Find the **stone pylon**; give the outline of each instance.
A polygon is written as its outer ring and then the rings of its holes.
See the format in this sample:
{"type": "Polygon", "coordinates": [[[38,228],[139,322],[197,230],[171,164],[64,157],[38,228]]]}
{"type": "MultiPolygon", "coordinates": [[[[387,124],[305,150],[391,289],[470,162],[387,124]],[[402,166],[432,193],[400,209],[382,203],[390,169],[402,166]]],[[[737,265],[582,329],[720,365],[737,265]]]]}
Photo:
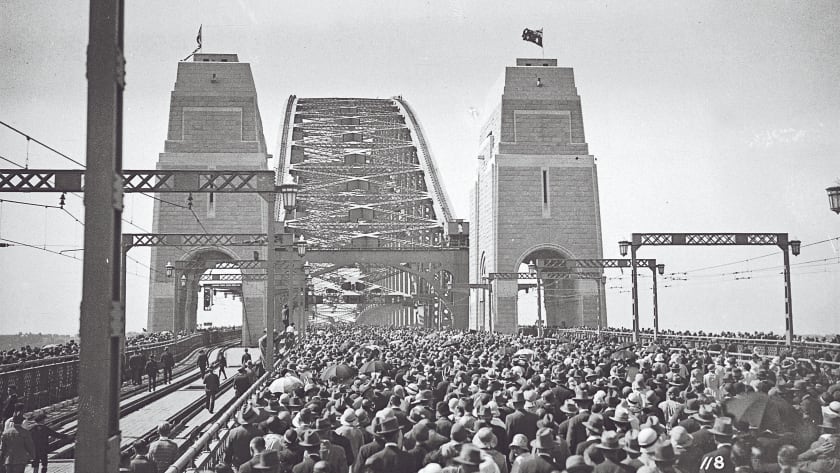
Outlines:
{"type": "MultiPolygon", "coordinates": [[[[236,54],[196,54],[191,62],[179,62],[174,89],[171,94],[168,130],[163,152],[159,155],[157,169],[266,170],[268,157],[250,64],[239,62],[236,54]]],[[[151,251],[151,274],[147,328],[151,331],[195,329],[200,277],[204,269],[178,272],[168,279],[164,270],[166,263],[227,259],[251,259],[256,255],[265,259],[265,247],[153,247],[151,251]]],[[[154,206],[153,233],[266,233],[266,203],[258,194],[204,193],[187,196],[183,194],[159,194],[155,196],[173,204],[156,200],[154,206]]],[[[264,304],[265,290],[263,281],[246,281],[242,283],[243,301],[243,344],[254,344],[264,329],[264,304]]]]}
{"type": "MultiPolygon", "coordinates": [[[[597,175],[594,156],[590,155],[585,138],[581,105],[571,68],[558,67],[556,59],[517,59],[516,66],[507,67],[485,110],[493,110],[481,131],[477,176],[471,197],[470,282],[479,283],[492,273],[517,272],[523,263],[542,258],[566,259],[603,258],[597,175]]],[[[547,281],[543,286],[544,306],[543,317],[547,326],[596,325],[600,311],[602,323],[606,323],[601,279],[585,280],[547,281]]],[[[492,281],[492,289],[472,298],[470,327],[514,332],[518,325],[517,298],[520,288],[516,279],[492,281]]]]}

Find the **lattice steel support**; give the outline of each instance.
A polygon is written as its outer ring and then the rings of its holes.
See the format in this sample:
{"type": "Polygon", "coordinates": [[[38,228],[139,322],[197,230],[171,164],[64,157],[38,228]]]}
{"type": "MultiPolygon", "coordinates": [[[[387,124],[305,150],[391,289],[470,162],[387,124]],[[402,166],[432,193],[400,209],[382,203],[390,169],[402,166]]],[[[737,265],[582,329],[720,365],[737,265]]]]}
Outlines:
{"type": "MultiPolygon", "coordinates": [[[[633,331],[634,343],[639,341],[639,325],[638,312],[636,251],[643,245],[654,246],[778,246],[783,252],[785,298],[785,318],[786,340],[788,347],[792,345],[794,333],[793,328],[793,314],[789,254],[789,248],[793,247],[795,254],[798,254],[799,242],[791,242],[787,233],[733,233],[633,233],[630,247],[632,274],[633,313],[633,331]]],[[[655,320],[655,328],[658,329],[658,316],[655,320]]]]}

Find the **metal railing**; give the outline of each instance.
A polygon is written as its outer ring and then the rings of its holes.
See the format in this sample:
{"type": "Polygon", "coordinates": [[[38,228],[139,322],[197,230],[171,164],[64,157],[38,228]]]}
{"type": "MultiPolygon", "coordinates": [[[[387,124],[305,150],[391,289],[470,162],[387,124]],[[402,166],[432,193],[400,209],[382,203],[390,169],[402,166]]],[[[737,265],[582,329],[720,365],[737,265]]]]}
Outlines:
{"type": "MultiPolygon", "coordinates": [[[[734,346],[735,350],[726,350],[734,352],[748,352],[771,356],[777,356],[790,351],[784,339],[757,339],[737,337],[703,336],[665,333],[659,332],[658,341],[662,342],[683,344],[690,348],[702,349],[711,344],[719,344],[725,347],[730,347],[734,346]]],[[[632,332],[626,331],[565,328],[550,328],[546,332],[568,335],[579,338],[594,338],[600,335],[614,338],[623,343],[631,343],[633,336],[632,332]]],[[[793,349],[803,355],[814,356],[821,352],[827,352],[835,356],[840,354],[840,344],[802,340],[793,340],[793,349]]],[[[639,344],[654,343],[654,337],[652,333],[640,332],[639,344]]]]}
{"type": "MultiPolygon", "coordinates": [[[[227,438],[234,425],[235,418],[238,412],[248,403],[256,400],[257,396],[273,379],[270,373],[265,373],[222,414],[217,420],[213,422],[201,436],[167,469],[165,473],[179,473],[210,470],[216,465],[223,462],[227,443],[227,438]]],[[[275,362],[275,372],[280,366],[283,360],[281,359],[275,362]]]]}
{"type": "MultiPolygon", "coordinates": [[[[0,392],[6,392],[8,386],[15,386],[19,396],[25,404],[27,410],[39,409],[75,398],[78,394],[78,383],[79,363],[77,355],[69,357],[61,357],[63,361],[29,367],[0,373],[0,392]]],[[[227,331],[203,331],[183,338],[141,346],[129,347],[124,354],[123,367],[123,380],[128,381],[130,377],[127,360],[128,356],[140,352],[146,355],[154,354],[157,359],[167,346],[178,362],[197,348],[235,339],[241,337],[241,328],[227,331]]]]}

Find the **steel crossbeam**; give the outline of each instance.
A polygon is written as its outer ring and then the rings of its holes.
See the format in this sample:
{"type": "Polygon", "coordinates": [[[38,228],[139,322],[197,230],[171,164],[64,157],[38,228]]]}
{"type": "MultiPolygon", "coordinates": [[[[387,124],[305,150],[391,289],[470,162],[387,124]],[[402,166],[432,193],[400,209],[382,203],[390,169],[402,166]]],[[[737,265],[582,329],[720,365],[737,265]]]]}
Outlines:
{"type": "MultiPolygon", "coordinates": [[[[255,234],[251,233],[239,234],[193,234],[165,233],[155,234],[124,234],[124,237],[129,239],[126,245],[132,247],[159,246],[265,246],[266,242],[266,234],[255,234]]],[[[281,233],[275,236],[275,242],[279,242],[282,237],[281,233]]]]}
{"type": "MultiPolygon", "coordinates": [[[[776,246],[782,250],[784,271],[783,271],[785,291],[785,318],[786,340],[789,347],[793,342],[793,325],[791,284],[789,254],[789,247],[793,248],[794,255],[799,255],[799,241],[790,241],[787,233],[754,233],[722,232],[720,233],[633,233],[630,242],[620,242],[621,248],[626,248],[629,243],[632,261],[636,262],[636,251],[643,246],[776,246]]],[[[639,340],[637,272],[634,266],[632,272],[633,324],[633,332],[634,340],[639,340]]]]}
{"type": "MultiPolygon", "coordinates": [[[[630,268],[632,263],[631,259],[539,259],[538,266],[547,269],[565,268],[568,269],[594,269],[617,268],[630,268]]],[[[636,259],[636,268],[648,268],[655,271],[657,263],[655,259],[636,259]]]]}
{"type": "MultiPolygon", "coordinates": [[[[123,183],[122,192],[129,193],[153,192],[184,193],[216,192],[221,193],[258,193],[275,192],[275,171],[257,170],[251,171],[231,170],[122,170],[123,183]]],[[[0,169],[0,192],[84,192],[84,170],[9,169],[0,169]]]]}
{"type": "Polygon", "coordinates": [[[654,246],[671,245],[684,245],[688,246],[703,245],[715,246],[722,245],[760,245],[765,246],[769,245],[782,247],[787,245],[787,234],[781,233],[633,233],[633,244],[637,246],[646,245],[654,246]]]}
{"type": "Polygon", "coordinates": [[[600,274],[590,273],[574,273],[552,272],[543,272],[539,274],[526,272],[525,273],[511,272],[509,273],[489,273],[487,277],[491,280],[511,280],[515,279],[534,280],[541,279],[552,280],[582,279],[586,280],[590,279],[594,280],[598,280],[602,277],[600,274]]]}

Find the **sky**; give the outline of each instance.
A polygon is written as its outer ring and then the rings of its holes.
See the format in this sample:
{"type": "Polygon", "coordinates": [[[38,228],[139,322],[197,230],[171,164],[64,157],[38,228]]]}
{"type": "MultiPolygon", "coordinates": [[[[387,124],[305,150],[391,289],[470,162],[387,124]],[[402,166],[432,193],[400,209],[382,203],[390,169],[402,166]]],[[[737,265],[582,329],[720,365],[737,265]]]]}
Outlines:
{"type": "MultiPolygon", "coordinates": [[[[166,137],[169,101],[178,62],[193,50],[199,25],[203,25],[204,52],[236,53],[253,68],[267,143],[274,154],[287,96],[405,97],[419,116],[457,217],[469,218],[469,189],[474,180],[479,128],[489,110],[483,109],[496,79],[519,57],[540,57],[541,49],[520,39],[522,28],[544,28],[544,55],[574,69],[589,150],[597,159],[605,257],[619,257],[617,242],[636,232],[787,232],[803,242],[802,254],[791,261],[795,330],[800,333],[840,333],[840,217],[829,211],[824,189],[840,180],[840,5],[833,1],[486,1],[309,1],[126,1],[125,37],[126,73],[124,140],[124,169],[153,169],[166,137]]],[[[0,17],[0,120],[81,162],[85,158],[87,2],[8,0],[0,17]]],[[[773,247],[643,247],[638,254],[666,263],[666,277],[658,282],[661,329],[776,331],[784,330],[784,298],[780,251],[773,247]]],[[[0,248],[0,334],[26,331],[76,334],[78,328],[82,265],[81,248],[84,209],[79,197],[67,195],[65,210],[0,202],[0,239],[33,245],[0,248]]],[[[74,164],[0,126],[0,157],[34,168],[76,168],[74,164]]],[[[134,248],[128,266],[127,330],[145,328],[149,251],[134,248]]],[[[630,325],[629,273],[608,272],[607,313],[611,325],[630,325]]],[[[144,232],[151,228],[151,199],[127,194],[124,232],[144,232]]],[[[58,194],[2,194],[0,199],[58,206],[58,194]]],[[[650,278],[640,277],[641,326],[651,326],[650,278]]]]}

